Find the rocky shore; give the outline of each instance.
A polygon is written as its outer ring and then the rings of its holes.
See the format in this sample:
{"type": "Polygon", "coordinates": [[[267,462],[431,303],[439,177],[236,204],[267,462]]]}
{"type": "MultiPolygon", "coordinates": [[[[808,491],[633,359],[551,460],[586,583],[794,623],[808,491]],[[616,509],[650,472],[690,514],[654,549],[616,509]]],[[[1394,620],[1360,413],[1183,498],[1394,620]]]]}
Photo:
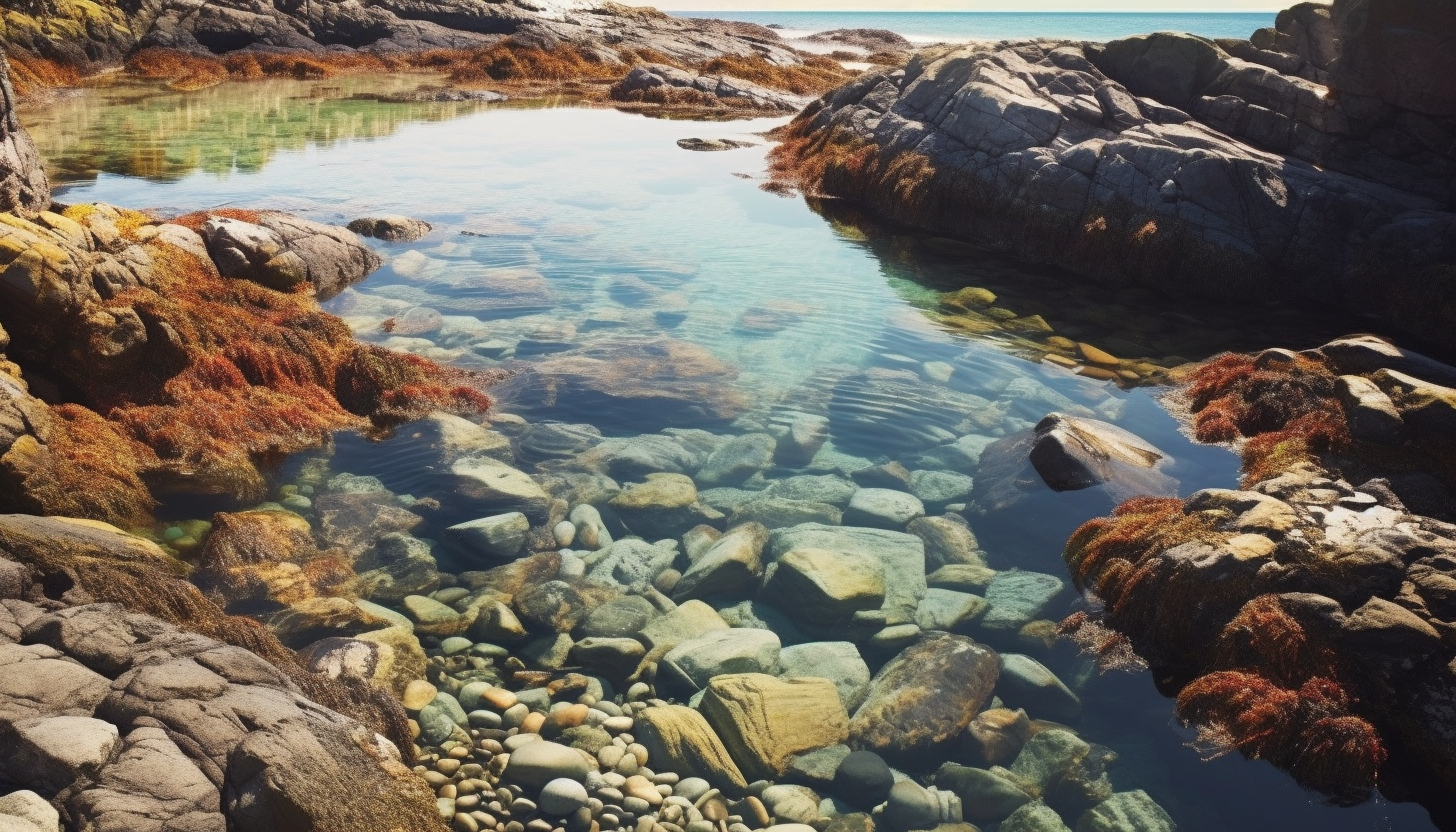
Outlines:
{"type": "MultiPolygon", "coordinates": [[[[8,9],[1,43],[9,53],[17,86],[27,95],[83,84],[87,76],[120,67],[137,77],[164,80],[179,90],[197,90],[229,80],[253,80],[266,77],[319,78],[361,73],[425,73],[445,77],[446,86],[426,80],[413,95],[421,100],[567,94],[584,101],[606,101],[628,109],[722,115],[747,111],[793,113],[818,94],[854,76],[837,59],[816,53],[819,44],[791,43],[766,27],[728,21],[672,17],[656,10],[588,0],[536,3],[492,2],[340,2],[289,4],[165,2],[136,5],[61,1],[8,9]]],[[[884,46],[881,39],[852,38],[833,52],[840,58],[859,59],[870,54],[863,42],[884,46]]],[[[896,60],[904,53],[878,49],[873,57],[881,62],[896,60]]]]}
{"type": "MultiPolygon", "coordinates": [[[[1041,617],[1066,584],[1051,574],[990,567],[962,516],[972,479],[952,471],[978,449],[916,471],[830,450],[829,433],[862,434],[860,401],[890,398],[917,377],[860,373],[844,379],[839,412],[786,414],[741,435],[708,432],[744,415],[748,404],[726,384],[737,372],[685,342],[628,340],[544,362],[534,378],[520,376],[520,409],[545,413],[567,401],[656,400],[661,433],[608,439],[594,427],[482,414],[491,375],[465,373],[359,342],[316,304],[364,278],[380,261],[352,232],[278,213],[224,210],[163,220],[114,206],[53,204],[25,135],[10,117],[5,250],[5,509],[0,528],[4,652],[27,667],[0,687],[0,733],[20,753],[0,766],[3,822],[20,830],[425,828],[659,832],[961,829],[1000,821],[1003,828],[1172,830],[1172,820],[1145,791],[1113,789],[1114,753],[1077,735],[1080,698],[1038,658],[1053,659],[1054,623],[1041,617]],[[412,495],[332,467],[328,437],[341,430],[382,431],[409,422],[400,440],[429,475],[412,495]],[[185,496],[237,509],[155,525],[158,502],[185,496]],[[297,462],[281,486],[269,475],[285,453],[297,462]]],[[[430,230],[406,218],[372,217],[352,226],[379,239],[408,240],[430,230]]],[[[435,318],[404,313],[379,325],[403,337],[434,331],[435,318]]],[[[958,438],[943,429],[901,437],[905,457],[958,438]]],[[[961,433],[975,428],[952,409],[980,399],[943,392],[940,414],[961,433]]],[[[531,305],[530,297],[502,291],[484,301],[531,305]]]]}
{"type": "Polygon", "coordinates": [[[1331,6],[1304,3],[1280,15],[1278,29],[1257,33],[1254,41],[1216,41],[1165,32],[1101,44],[1058,41],[989,43],[921,50],[902,70],[870,72],[815,102],[785,130],[775,158],[779,176],[811,193],[844,198],[900,223],[1060,267],[1108,284],[1137,284],[1173,294],[1230,302],[1282,296],[1346,308],[1445,352],[1451,348],[1451,276],[1456,261],[1451,142],[1456,100],[1450,81],[1450,10],[1418,2],[1372,3],[1344,0],[1331,6]]]}
{"type": "Polygon", "coordinates": [[[1367,335],[1296,353],[1282,349],[1220,358],[1194,370],[1177,395],[1200,441],[1237,443],[1245,464],[1242,489],[1202,489],[1185,499],[1137,498],[1122,504],[1110,518],[1093,520],[1073,535],[1065,554],[1074,576],[1093,602],[1091,617],[1081,613],[1065,625],[1094,650],[1120,652],[1128,643],[1149,662],[1164,693],[1177,698],[1180,715],[1199,726],[1207,747],[1271,761],[1304,785],[1342,801],[1363,801],[1376,786],[1394,799],[1420,798],[1440,824],[1452,820],[1444,796],[1456,781],[1451,700],[1456,684],[1450,605],[1456,549],[1452,491],[1456,419],[1455,369],[1367,335]]]}

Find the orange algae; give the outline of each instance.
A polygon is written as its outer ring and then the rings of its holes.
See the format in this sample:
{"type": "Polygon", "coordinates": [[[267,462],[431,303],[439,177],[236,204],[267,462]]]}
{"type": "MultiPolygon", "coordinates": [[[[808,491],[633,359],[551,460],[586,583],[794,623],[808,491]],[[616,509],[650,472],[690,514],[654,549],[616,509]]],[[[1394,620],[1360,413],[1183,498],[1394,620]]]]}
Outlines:
{"type": "MultiPolygon", "coordinates": [[[[282,457],[325,442],[331,433],[343,429],[384,430],[437,409],[477,413],[491,404],[483,389],[493,379],[356,342],[344,322],[321,311],[309,291],[279,292],[251,282],[220,277],[210,261],[178,247],[154,240],[146,245],[151,261],[146,284],[91,303],[81,314],[60,309],[38,316],[26,340],[33,345],[86,343],[89,318],[132,316],[147,332],[146,341],[111,357],[86,350],[49,348],[47,370],[67,380],[79,403],[62,407],[53,434],[7,455],[5,462],[15,502],[33,512],[94,518],[130,528],[146,525],[154,503],[151,494],[180,489],[249,503],[262,499],[267,488],[263,471],[282,457]]],[[[116,225],[128,234],[148,220],[130,211],[116,225]]],[[[230,211],[226,214],[249,219],[250,212],[230,211]]]]}
{"type": "Polygon", "coordinates": [[[1291,362],[1262,366],[1256,357],[1232,354],[1207,363],[1192,373],[1186,393],[1196,440],[1207,443],[1227,442],[1248,438],[1241,450],[1246,483],[1255,483],[1305,462],[1316,463],[1325,455],[1347,448],[1351,444],[1346,419],[1336,392],[1337,376],[1319,361],[1296,355],[1291,362]]]}

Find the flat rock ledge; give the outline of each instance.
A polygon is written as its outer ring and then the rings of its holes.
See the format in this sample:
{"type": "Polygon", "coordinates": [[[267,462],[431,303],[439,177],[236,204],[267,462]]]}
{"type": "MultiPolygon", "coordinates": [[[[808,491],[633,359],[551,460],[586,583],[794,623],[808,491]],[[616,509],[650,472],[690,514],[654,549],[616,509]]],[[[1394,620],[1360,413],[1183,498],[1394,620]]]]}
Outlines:
{"type": "Polygon", "coordinates": [[[0,559],[0,745],[8,750],[0,761],[0,782],[9,790],[30,790],[58,809],[63,828],[121,832],[258,830],[439,830],[441,826],[431,791],[402,763],[395,745],[357,722],[308,700],[277,668],[253,654],[108,603],[66,607],[29,586],[23,566],[0,559]]]}
{"type": "Polygon", "coordinates": [[[779,172],[809,191],[846,198],[896,222],[1062,267],[1107,284],[1139,284],[1171,293],[1232,301],[1271,296],[1296,297],[1378,316],[1392,328],[1449,348],[1456,303],[1449,283],[1456,256],[1451,117],[1456,114],[1456,97],[1437,69],[1450,60],[1450,15],[1418,15],[1415,2],[1393,2],[1377,13],[1360,0],[1340,0],[1333,8],[1306,3],[1323,23],[1281,17],[1283,29],[1251,41],[1210,41],[1189,35],[1160,33],[1101,44],[1066,41],[984,43],[922,50],[901,70],[868,73],[811,104],[788,129],[776,156],[779,172]],[[1426,66],[1397,48],[1397,19],[1426,66]],[[1331,62],[1341,43],[1351,56],[1331,62]]]}

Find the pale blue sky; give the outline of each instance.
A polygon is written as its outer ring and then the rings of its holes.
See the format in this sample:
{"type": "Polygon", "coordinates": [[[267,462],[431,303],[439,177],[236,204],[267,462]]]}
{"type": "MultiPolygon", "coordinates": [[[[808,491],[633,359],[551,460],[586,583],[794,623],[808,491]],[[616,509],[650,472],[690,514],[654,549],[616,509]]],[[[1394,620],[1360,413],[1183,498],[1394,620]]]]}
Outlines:
{"type": "Polygon", "coordinates": [[[1274,12],[1289,4],[1264,0],[1099,0],[964,0],[914,0],[910,2],[891,2],[887,0],[660,0],[655,5],[663,9],[687,11],[721,10],[828,11],[989,11],[1046,12],[1051,11],[1086,12],[1274,12]]]}

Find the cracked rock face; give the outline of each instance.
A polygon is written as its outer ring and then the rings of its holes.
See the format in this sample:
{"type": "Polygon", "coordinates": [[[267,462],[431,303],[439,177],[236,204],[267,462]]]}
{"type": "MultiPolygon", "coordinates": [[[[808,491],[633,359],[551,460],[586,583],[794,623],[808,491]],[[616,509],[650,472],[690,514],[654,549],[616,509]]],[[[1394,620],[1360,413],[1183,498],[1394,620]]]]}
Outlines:
{"type": "MultiPolygon", "coordinates": [[[[1440,274],[1456,263],[1456,220],[1451,183],[1456,170],[1449,129],[1396,103],[1334,95],[1321,81],[1283,72],[1251,43],[1236,57],[1216,43],[1188,35],[1158,33],[1099,45],[1058,41],[984,43],[922,50],[902,70],[867,74],[811,104],[789,129],[788,141],[778,152],[780,169],[807,189],[854,200],[894,220],[942,235],[964,238],[1032,261],[1054,263],[1104,283],[1131,283],[1203,297],[1300,296],[1380,315],[1392,326],[1440,343],[1456,312],[1442,296],[1440,274]],[[1373,131],[1397,141],[1372,145],[1373,131]]],[[[1284,69],[1303,72],[1304,60],[1287,54],[1284,69]]]]}
{"type": "MultiPolygon", "coordinates": [[[[431,793],[402,763],[393,744],[354,721],[308,700],[277,668],[251,653],[106,603],[68,607],[24,593],[37,604],[11,597],[0,602],[0,743],[10,750],[0,762],[0,778],[11,788],[29,789],[56,809],[67,828],[132,832],[313,829],[342,831],[376,827],[386,817],[392,830],[436,830],[440,826],[431,793]]],[[[43,810],[0,805],[0,813],[18,816],[45,830],[43,810]]]]}

